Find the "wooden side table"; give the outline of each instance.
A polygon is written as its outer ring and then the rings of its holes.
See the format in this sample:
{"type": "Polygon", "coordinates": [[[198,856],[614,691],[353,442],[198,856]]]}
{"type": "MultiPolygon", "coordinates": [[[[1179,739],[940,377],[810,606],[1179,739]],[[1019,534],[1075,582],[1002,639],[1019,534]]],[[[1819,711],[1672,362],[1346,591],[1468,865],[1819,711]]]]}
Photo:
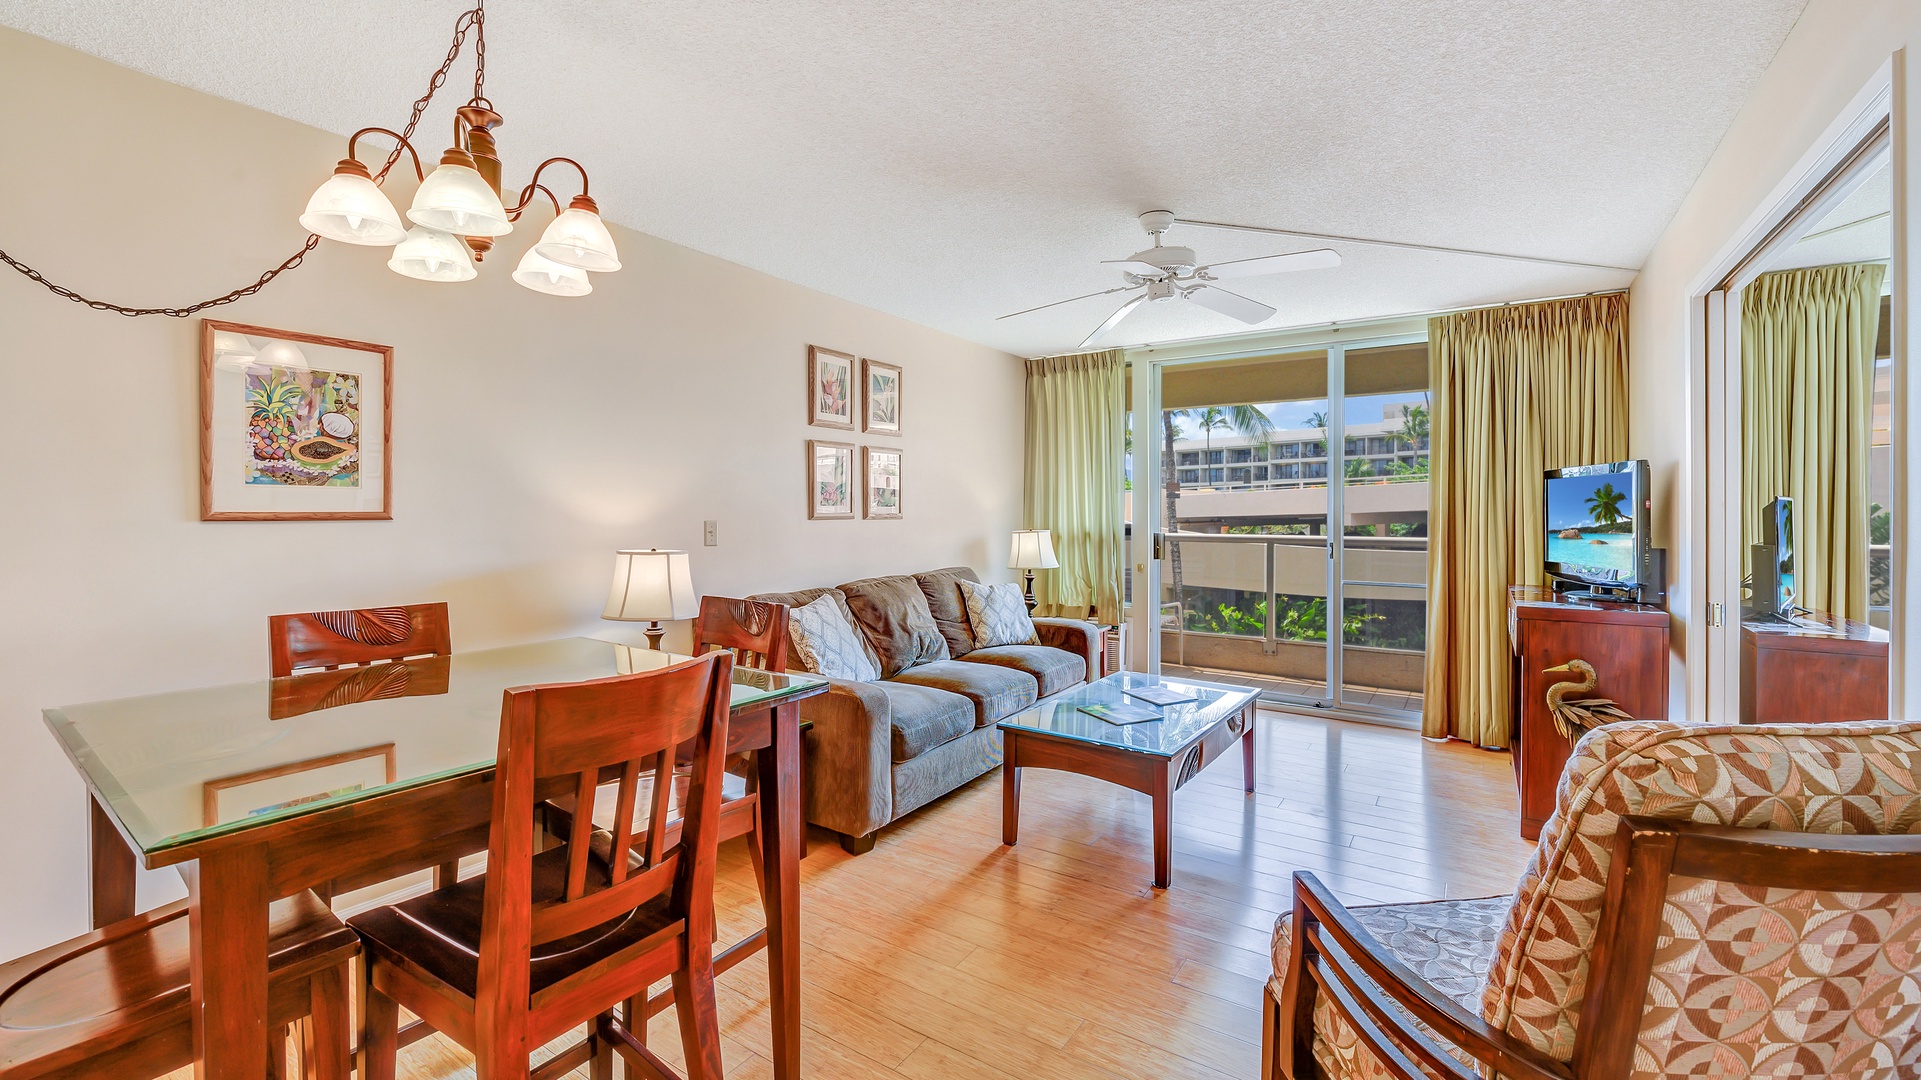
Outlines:
{"type": "Polygon", "coordinates": [[[1873,626],[1826,613],[1796,615],[1794,624],[1747,622],[1741,624],[1739,717],[1742,723],[1814,723],[1889,719],[1889,633],[1873,626]]]}

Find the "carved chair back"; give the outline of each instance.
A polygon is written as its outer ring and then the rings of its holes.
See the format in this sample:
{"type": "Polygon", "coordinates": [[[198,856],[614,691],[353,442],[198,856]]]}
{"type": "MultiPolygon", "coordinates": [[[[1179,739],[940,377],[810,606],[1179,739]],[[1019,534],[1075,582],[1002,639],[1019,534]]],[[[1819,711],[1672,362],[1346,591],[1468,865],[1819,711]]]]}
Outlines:
{"type": "Polygon", "coordinates": [[[669,917],[682,923],[688,950],[711,950],[714,931],[712,892],[719,827],[719,804],[733,661],[721,653],[654,671],[587,682],[511,689],[505,695],[497,764],[479,964],[478,1022],[511,1015],[527,1003],[534,948],[610,923],[665,895],[669,917]],[[575,805],[567,831],[566,880],[558,895],[535,897],[536,807],[546,793],[570,791],[575,805]],[[611,844],[597,852],[593,808],[603,782],[615,787],[611,844]],[[688,787],[672,820],[669,805],[676,748],[692,744],[688,787]],[[635,837],[636,802],[644,789],[650,792],[652,811],[640,819],[645,836],[635,837]]]}
{"type": "Polygon", "coordinates": [[[418,656],[443,656],[452,653],[447,603],[438,603],[270,616],[269,624],[271,676],[285,678],[298,669],[331,668],[418,656]]]}
{"type": "Polygon", "coordinates": [[[783,604],[716,596],[703,596],[694,630],[694,652],[699,655],[713,649],[722,649],[732,653],[737,665],[775,672],[786,671],[788,643],[786,628],[787,607],[783,604]]]}

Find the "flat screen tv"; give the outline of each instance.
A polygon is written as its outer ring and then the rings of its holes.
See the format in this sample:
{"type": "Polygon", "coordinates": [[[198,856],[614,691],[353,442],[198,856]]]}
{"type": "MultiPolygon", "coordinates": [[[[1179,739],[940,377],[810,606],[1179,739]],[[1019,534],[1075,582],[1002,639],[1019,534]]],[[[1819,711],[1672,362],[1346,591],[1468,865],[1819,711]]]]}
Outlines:
{"type": "Polygon", "coordinates": [[[1787,615],[1795,610],[1796,593],[1792,499],[1787,496],[1776,496],[1763,508],[1761,520],[1762,543],[1755,548],[1754,579],[1756,594],[1753,599],[1755,609],[1765,613],[1787,615]],[[1773,595],[1763,595],[1771,582],[1773,595]]]}
{"type": "Polygon", "coordinates": [[[1637,460],[1571,467],[1546,471],[1544,483],[1546,570],[1550,576],[1591,586],[1602,594],[1638,593],[1640,586],[1651,583],[1649,548],[1650,500],[1649,466],[1645,460],[1637,460]]]}

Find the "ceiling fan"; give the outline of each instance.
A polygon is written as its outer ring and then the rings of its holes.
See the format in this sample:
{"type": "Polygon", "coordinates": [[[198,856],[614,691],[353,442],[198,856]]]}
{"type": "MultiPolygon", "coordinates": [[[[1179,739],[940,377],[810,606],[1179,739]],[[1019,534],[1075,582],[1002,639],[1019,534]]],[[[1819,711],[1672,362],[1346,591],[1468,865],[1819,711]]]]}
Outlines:
{"type": "Polygon", "coordinates": [[[1153,246],[1121,260],[1103,260],[1103,265],[1119,266],[1127,285],[1035,307],[999,317],[1005,319],[1089,298],[1139,290],[1083,340],[1079,347],[1086,348],[1115,327],[1143,303],[1188,301],[1249,324],[1263,323],[1277,312],[1273,307],[1219,287],[1218,281],[1337,266],[1342,262],[1339,252],[1324,248],[1198,266],[1193,248],[1162,245],[1162,234],[1177,221],[1173,212],[1159,210],[1140,214],[1140,224],[1153,239],[1153,246]]]}

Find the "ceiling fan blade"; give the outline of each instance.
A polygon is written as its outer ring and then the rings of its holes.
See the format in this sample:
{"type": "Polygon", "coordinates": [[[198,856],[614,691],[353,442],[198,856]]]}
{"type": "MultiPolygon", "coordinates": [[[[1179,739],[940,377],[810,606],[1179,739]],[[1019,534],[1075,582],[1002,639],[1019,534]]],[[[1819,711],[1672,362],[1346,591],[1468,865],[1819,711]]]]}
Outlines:
{"type": "Polygon", "coordinates": [[[1166,273],[1166,269],[1155,264],[1133,259],[1103,260],[1101,265],[1111,265],[1116,266],[1127,272],[1145,276],[1157,277],[1166,273]]]}
{"type": "Polygon", "coordinates": [[[1323,248],[1219,263],[1196,268],[1195,275],[1204,279],[1222,280],[1312,269],[1329,268],[1341,265],[1342,258],[1334,249],[1323,248]]]}
{"type": "Polygon", "coordinates": [[[1249,324],[1258,324],[1274,316],[1277,309],[1259,302],[1219,288],[1200,284],[1185,293],[1186,298],[1209,309],[1249,324]]]}
{"type": "Polygon", "coordinates": [[[1138,286],[1124,285],[1110,289],[1038,306],[998,317],[997,321],[1081,300],[1129,290],[1138,286]]]}
{"type": "Polygon", "coordinates": [[[1141,296],[1132,297],[1083,340],[1078,347],[1083,349],[1088,347],[1118,324],[1136,308],[1147,300],[1144,292],[1141,296]]]}

